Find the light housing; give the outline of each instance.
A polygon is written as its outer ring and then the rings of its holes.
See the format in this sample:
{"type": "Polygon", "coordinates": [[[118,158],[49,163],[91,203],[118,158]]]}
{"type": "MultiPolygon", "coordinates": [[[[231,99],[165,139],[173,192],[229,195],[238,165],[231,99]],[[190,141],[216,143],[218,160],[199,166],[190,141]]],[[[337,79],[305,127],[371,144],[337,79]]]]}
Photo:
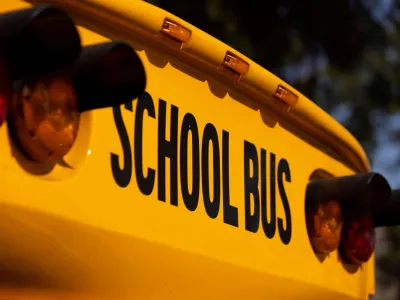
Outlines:
{"type": "Polygon", "coordinates": [[[120,41],[114,41],[88,46],[83,48],[81,55],[69,72],[78,97],[78,110],[81,112],[120,105],[135,99],[144,92],[146,85],[146,75],[144,67],[141,60],[132,47],[125,43],[120,41]]]}
{"type": "Polygon", "coordinates": [[[15,11],[0,15],[0,49],[4,58],[7,63],[6,67],[11,80],[21,79],[51,72],[68,65],[74,62],[79,56],[81,49],[80,38],[73,21],[64,11],[55,7],[48,5],[39,5],[29,9],[15,11]]]}
{"type": "Polygon", "coordinates": [[[72,66],[43,76],[35,77],[31,79],[20,81],[18,89],[14,95],[12,103],[10,123],[12,132],[16,143],[29,159],[42,163],[55,163],[63,158],[71,149],[78,134],[79,120],[80,113],[91,110],[123,104],[138,97],[145,90],[146,78],[144,68],[140,59],[134,50],[128,45],[122,42],[110,42],[90,46],[83,48],[80,56],[72,66]]]}
{"type": "Polygon", "coordinates": [[[81,50],[80,38],[72,20],[65,12],[57,8],[47,5],[39,5],[32,8],[0,14],[0,125],[6,120],[8,113],[8,108],[11,101],[12,89],[11,85],[13,81],[53,71],[66,66],[76,60],[81,50]]]}
{"type": "Polygon", "coordinates": [[[385,206],[389,201],[391,194],[391,189],[385,178],[381,174],[371,172],[348,176],[338,177],[333,177],[311,180],[307,186],[306,195],[306,219],[308,232],[310,241],[313,248],[316,253],[328,254],[336,249],[340,249],[340,252],[345,261],[354,264],[360,264],[368,261],[374,250],[375,235],[374,228],[373,212],[385,206]]]}

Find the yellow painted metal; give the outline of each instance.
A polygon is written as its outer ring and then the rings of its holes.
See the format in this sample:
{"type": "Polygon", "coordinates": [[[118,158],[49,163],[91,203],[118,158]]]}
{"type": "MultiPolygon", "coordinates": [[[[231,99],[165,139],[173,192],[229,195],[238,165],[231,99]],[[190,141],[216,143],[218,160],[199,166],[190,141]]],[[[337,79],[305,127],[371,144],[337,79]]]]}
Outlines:
{"type": "MultiPolygon", "coordinates": [[[[231,76],[219,68],[227,52],[237,52],[175,16],[141,1],[115,0],[48,0],[65,8],[76,19],[84,45],[115,39],[124,39],[135,47],[144,63],[148,79],[147,89],[155,106],[155,119],[144,114],[143,147],[144,167],[155,169],[155,185],[149,196],[139,190],[133,159],[130,182],[123,188],[117,185],[112,172],[112,157],[118,157],[120,169],[124,167],[122,146],[111,108],[83,114],[77,141],[63,164],[52,168],[29,162],[15,147],[4,124],[0,129],[0,181],[0,279],[5,278],[3,285],[21,284],[48,289],[82,293],[101,298],[130,299],[365,299],[373,292],[374,260],[357,269],[341,262],[336,251],[322,261],[315,255],[308,240],[304,211],[305,188],[311,174],[318,168],[337,176],[370,169],[364,152],[356,140],[342,127],[313,103],[281,80],[238,53],[250,66],[248,73],[240,77],[231,76]],[[221,150],[223,129],[229,134],[230,203],[238,208],[238,228],[224,223],[222,197],[218,216],[214,219],[207,217],[201,183],[198,209],[192,212],[185,208],[181,192],[179,150],[178,155],[178,206],[170,204],[170,163],[166,164],[166,202],[158,200],[158,134],[159,104],[166,102],[167,139],[169,135],[172,104],[178,108],[178,146],[184,114],[192,113],[199,128],[200,145],[207,122],[213,124],[218,134],[221,150]],[[245,229],[244,140],[255,144],[260,158],[261,147],[267,151],[267,171],[270,163],[269,152],[276,154],[276,163],[285,158],[290,167],[290,181],[283,181],[290,207],[292,232],[290,242],[286,245],[281,241],[278,228],[272,238],[267,238],[261,226],[255,234],[245,229]],[[192,33],[188,44],[177,44],[159,33],[166,17],[188,28],[192,33]],[[280,84],[300,97],[294,107],[286,107],[272,96],[280,84]]],[[[134,100],[131,111],[121,106],[123,125],[127,132],[132,157],[136,150],[134,143],[135,117],[138,100],[134,100]]],[[[18,0],[9,0],[0,4],[0,13],[31,5],[18,0]]],[[[276,185],[276,213],[286,227],[287,220],[281,197],[276,185]]]]}

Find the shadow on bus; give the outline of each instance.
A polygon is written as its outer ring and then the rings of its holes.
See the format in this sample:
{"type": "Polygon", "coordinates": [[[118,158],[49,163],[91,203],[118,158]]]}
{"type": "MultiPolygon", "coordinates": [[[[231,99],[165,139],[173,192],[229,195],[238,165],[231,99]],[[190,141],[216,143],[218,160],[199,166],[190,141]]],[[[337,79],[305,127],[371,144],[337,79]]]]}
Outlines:
{"type": "Polygon", "coordinates": [[[341,263],[343,267],[348,273],[353,274],[357,272],[360,268],[360,266],[358,265],[347,263],[343,257],[341,256],[339,251],[337,251],[337,261],[341,263]]]}

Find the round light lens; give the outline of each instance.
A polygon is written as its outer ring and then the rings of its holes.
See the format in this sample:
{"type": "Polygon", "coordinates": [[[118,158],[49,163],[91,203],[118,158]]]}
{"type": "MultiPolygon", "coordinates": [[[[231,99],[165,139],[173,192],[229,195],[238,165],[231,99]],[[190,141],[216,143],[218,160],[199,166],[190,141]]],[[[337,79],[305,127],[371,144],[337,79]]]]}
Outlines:
{"type": "Polygon", "coordinates": [[[7,116],[7,97],[4,95],[0,94],[0,125],[6,120],[7,116]]]}
{"type": "Polygon", "coordinates": [[[341,207],[338,202],[334,201],[327,201],[329,202],[315,203],[307,206],[306,216],[307,226],[310,241],[315,252],[323,254],[327,254],[338,248],[340,242],[342,227],[343,227],[341,207]]]}
{"type": "Polygon", "coordinates": [[[57,77],[55,78],[45,78],[24,83],[23,84],[19,93],[15,93],[13,99],[12,120],[14,127],[15,134],[22,149],[31,159],[41,162],[55,161],[61,159],[71,148],[75,140],[78,128],[79,120],[79,114],[77,108],[77,100],[75,91],[69,78],[63,77],[57,77]]]}
{"type": "Polygon", "coordinates": [[[364,216],[355,220],[351,220],[347,221],[345,226],[343,230],[342,243],[343,253],[346,259],[350,262],[356,264],[361,264],[367,262],[371,256],[374,250],[375,242],[375,232],[372,219],[370,216],[364,216]]]}
{"type": "Polygon", "coordinates": [[[11,96],[11,85],[8,76],[5,64],[0,55],[0,125],[6,120],[8,111],[8,106],[11,96]]]}

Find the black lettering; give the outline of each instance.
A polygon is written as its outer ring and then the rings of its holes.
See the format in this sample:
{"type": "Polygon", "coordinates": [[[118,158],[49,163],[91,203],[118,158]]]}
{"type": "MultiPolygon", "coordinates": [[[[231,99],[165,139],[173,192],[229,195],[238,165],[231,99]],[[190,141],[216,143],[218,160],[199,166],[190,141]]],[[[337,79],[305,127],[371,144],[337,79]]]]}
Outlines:
{"type": "Polygon", "coordinates": [[[229,132],[223,130],[222,141],[222,173],[223,179],[222,177],[223,185],[223,217],[224,223],[237,227],[238,227],[238,208],[230,204],[230,180],[229,157],[229,132]]]}
{"type": "Polygon", "coordinates": [[[151,118],[155,118],[155,109],[153,101],[152,96],[145,91],[138,99],[136,110],[135,118],[134,137],[134,144],[135,170],[137,183],[140,191],[145,195],[150,195],[153,191],[155,179],[155,170],[148,167],[147,178],[144,174],[143,169],[143,123],[144,112],[146,111],[151,118]]]}
{"type": "Polygon", "coordinates": [[[180,141],[180,171],[181,187],[183,200],[185,205],[188,210],[193,211],[197,208],[199,200],[199,195],[200,183],[199,179],[200,175],[200,167],[199,146],[200,148],[199,139],[199,135],[197,123],[194,116],[188,112],[183,118],[180,141]],[[191,133],[192,147],[192,181],[191,194],[189,190],[188,173],[188,142],[189,132],[191,133]]]}
{"type": "Polygon", "coordinates": [[[289,165],[285,159],[281,159],[278,165],[278,187],[280,195],[283,205],[285,213],[286,221],[286,229],[284,229],[283,222],[282,218],[278,218],[278,228],[280,236],[282,242],[286,245],[290,243],[292,233],[291,216],[290,208],[288,199],[285,190],[283,182],[283,174],[285,174],[286,182],[291,182],[291,175],[289,165]]]}
{"type": "Polygon", "coordinates": [[[244,144],[244,176],[245,218],[245,228],[249,231],[254,233],[258,231],[260,219],[260,203],[258,185],[258,173],[259,175],[258,166],[258,160],[257,151],[256,147],[252,143],[245,141],[244,144]],[[253,196],[254,214],[251,213],[251,194],[253,196]],[[253,174],[251,177],[250,170],[250,163],[252,166],[253,174]]]}
{"type": "MultiPolygon", "coordinates": [[[[132,156],[130,143],[127,131],[123,120],[120,106],[113,107],[113,112],[114,120],[118,133],[122,147],[123,153],[123,159],[124,163],[122,168],[120,167],[119,160],[119,155],[111,153],[111,165],[113,176],[115,181],[119,186],[123,188],[129,185],[131,179],[132,173],[132,156]]],[[[132,102],[125,103],[125,109],[132,111],[132,102]]]]}
{"type": "MultiPolygon", "coordinates": [[[[221,204],[221,176],[222,180],[223,222],[232,226],[238,227],[238,208],[231,204],[230,191],[230,173],[229,132],[222,130],[222,172],[219,138],[215,126],[210,123],[205,126],[202,138],[201,149],[198,125],[193,114],[188,113],[183,117],[180,139],[180,176],[182,197],[186,208],[190,211],[194,211],[198,208],[200,189],[200,174],[201,178],[204,204],[207,215],[211,218],[217,218],[221,204]],[[210,180],[210,159],[212,159],[212,184],[210,180]],[[189,166],[189,147],[193,153],[189,166]],[[189,144],[189,134],[191,138],[191,148],[189,144]],[[189,177],[193,179],[189,187],[189,177]],[[201,151],[201,165],[200,162],[200,149],[201,151]],[[211,183],[213,191],[210,190],[211,183]]],[[[259,230],[260,218],[265,236],[270,239],[274,237],[277,226],[282,243],[286,245],[290,243],[292,234],[292,227],[291,214],[289,202],[285,189],[284,181],[291,183],[291,174],[289,165],[286,159],[281,159],[276,167],[276,156],[273,152],[270,155],[269,175],[267,169],[267,151],[261,148],[260,159],[260,166],[256,145],[244,140],[244,180],[245,230],[255,233],[259,230]],[[277,184],[285,215],[285,225],[284,219],[276,216],[276,186],[277,184]],[[269,200],[267,196],[267,188],[268,174],[269,176],[269,200]]],[[[167,103],[159,98],[158,117],[158,154],[157,158],[158,178],[158,200],[166,202],[166,159],[169,158],[170,174],[170,201],[172,205],[178,206],[178,107],[171,105],[170,114],[169,138],[167,141],[167,103]]],[[[155,105],[150,93],[144,92],[138,99],[135,115],[134,128],[134,145],[135,173],[139,190],[145,195],[150,195],[154,189],[156,173],[155,169],[149,168],[145,171],[143,160],[144,116],[146,111],[149,117],[156,119],[155,105]]],[[[115,106],[112,111],[122,148],[123,167],[120,163],[120,155],[111,152],[111,165],[114,181],[122,188],[129,186],[132,175],[132,151],[127,130],[124,123],[120,106],[115,106]]],[[[125,109],[133,111],[132,102],[125,103],[125,109]]]]}
{"type": "Polygon", "coordinates": [[[270,153],[270,195],[269,208],[268,210],[267,191],[267,168],[266,159],[267,153],[265,149],[261,149],[261,211],[262,209],[261,216],[262,224],[266,237],[270,239],[274,237],[276,230],[276,212],[275,189],[275,154],[270,153]],[[268,211],[270,216],[270,222],[268,222],[268,211]]]}
{"type": "Polygon", "coordinates": [[[201,170],[202,174],[202,187],[205,209],[207,213],[210,218],[215,218],[218,216],[220,205],[220,177],[221,173],[220,168],[220,159],[219,146],[218,135],[216,129],[212,124],[208,123],[205,127],[203,135],[202,144],[202,166],[201,170]],[[209,176],[209,145],[211,141],[213,156],[213,198],[212,201],[210,195],[209,176]]]}
{"type": "Polygon", "coordinates": [[[177,192],[178,188],[177,169],[177,158],[178,114],[178,107],[171,105],[171,112],[170,141],[166,140],[166,102],[159,98],[158,137],[158,200],[166,202],[165,192],[166,193],[166,160],[167,156],[170,160],[170,204],[177,206],[178,202],[177,192]]]}

